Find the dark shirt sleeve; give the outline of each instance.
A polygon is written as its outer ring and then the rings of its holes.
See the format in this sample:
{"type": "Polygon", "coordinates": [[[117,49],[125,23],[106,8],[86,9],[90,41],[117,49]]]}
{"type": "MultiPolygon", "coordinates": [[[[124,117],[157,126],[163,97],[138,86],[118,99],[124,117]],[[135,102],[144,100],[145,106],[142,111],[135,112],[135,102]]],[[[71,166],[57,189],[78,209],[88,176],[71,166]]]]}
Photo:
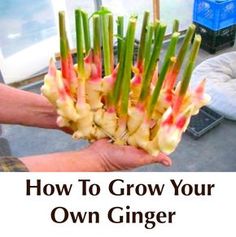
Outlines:
{"type": "Polygon", "coordinates": [[[28,170],[24,164],[19,159],[12,157],[0,157],[0,172],[28,172],[28,170]]]}

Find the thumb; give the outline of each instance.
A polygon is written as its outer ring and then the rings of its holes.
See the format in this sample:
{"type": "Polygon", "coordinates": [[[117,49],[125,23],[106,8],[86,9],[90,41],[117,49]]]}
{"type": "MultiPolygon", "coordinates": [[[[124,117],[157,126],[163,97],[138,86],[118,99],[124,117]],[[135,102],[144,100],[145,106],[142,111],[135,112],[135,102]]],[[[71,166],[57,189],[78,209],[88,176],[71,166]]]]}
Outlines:
{"type": "Polygon", "coordinates": [[[159,163],[167,167],[171,166],[172,165],[172,161],[170,157],[169,157],[163,153],[159,153],[159,155],[155,156],[153,156],[147,155],[146,159],[150,161],[150,163],[159,163]],[[151,160],[150,158],[151,156],[151,160]]]}

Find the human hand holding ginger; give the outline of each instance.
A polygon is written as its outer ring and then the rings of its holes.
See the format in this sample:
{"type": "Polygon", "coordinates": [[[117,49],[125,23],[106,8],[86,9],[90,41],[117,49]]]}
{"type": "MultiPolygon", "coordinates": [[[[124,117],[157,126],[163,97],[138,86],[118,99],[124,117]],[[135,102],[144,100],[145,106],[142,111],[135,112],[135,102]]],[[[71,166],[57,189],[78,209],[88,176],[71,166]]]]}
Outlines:
{"type": "Polygon", "coordinates": [[[64,127],[60,128],[57,124],[57,116],[58,118],[57,112],[53,105],[43,96],[38,94],[23,90],[11,87],[0,83],[0,124],[16,124],[25,126],[29,126],[43,128],[54,129],[58,129],[70,134],[74,132],[69,128],[64,127]]]}
{"type": "Polygon", "coordinates": [[[157,156],[153,156],[149,154],[145,151],[132,146],[111,144],[107,139],[103,139],[95,142],[88,148],[95,153],[99,155],[101,165],[105,171],[127,170],[136,168],[138,167],[155,163],[159,163],[165,166],[172,166],[172,161],[169,157],[162,153],[157,156]]]}
{"type": "MultiPolygon", "coordinates": [[[[160,153],[160,155],[156,157],[150,155],[144,151],[131,146],[120,146],[109,143],[107,139],[102,139],[95,142],[86,148],[80,151],[63,152],[59,153],[41,155],[21,158],[30,171],[112,171],[127,170],[154,163],[160,163],[167,166],[171,165],[171,159],[160,153]]],[[[68,133],[73,132],[65,128],[59,128],[56,123],[57,116],[56,111],[50,103],[43,97],[39,95],[0,84],[0,123],[15,124],[19,124],[27,126],[32,126],[44,128],[52,128],[62,130],[68,133]]]]}
{"type": "Polygon", "coordinates": [[[43,155],[31,157],[26,157],[21,159],[30,171],[69,172],[94,172],[117,171],[121,171],[133,169],[138,167],[155,163],[159,163],[169,167],[172,163],[171,159],[165,155],[161,153],[155,157],[150,155],[146,152],[140,149],[130,146],[122,146],[109,143],[109,140],[103,139],[95,142],[84,149],[79,151],[65,152],[50,154],[43,155]]]}

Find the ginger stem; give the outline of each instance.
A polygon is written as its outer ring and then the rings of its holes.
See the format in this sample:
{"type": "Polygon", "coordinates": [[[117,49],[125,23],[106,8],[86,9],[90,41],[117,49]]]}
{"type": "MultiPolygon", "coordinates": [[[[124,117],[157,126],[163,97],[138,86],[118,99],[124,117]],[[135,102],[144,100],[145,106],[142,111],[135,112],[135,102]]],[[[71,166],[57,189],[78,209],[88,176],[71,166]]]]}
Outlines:
{"type": "Polygon", "coordinates": [[[173,55],[174,57],[176,47],[177,45],[180,33],[176,32],[172,34],[171,40],[168,47],[163,63],[164,66],[169,60],[173,55]]]}
{"type": "Polygon", "coordinates": [[[147,68],[148,65],[150,60],[151,55],[151,51],[153,40],[154,28],[155,28],[153,23],[150,23],[148,26],[146,41],[145,50],[145,59],[144,64],[145,62],[144,68],[147,68]]]}
{"type": "Polygon", "coordinates": [[[82,11],[80,9],[76,9],[75,11],[76,35],[77,53],[77,65],[79,74],[83,77],[85,73],[84,62],[83,45],[84,40],[83,37],[82,19],[82,11]]]}
{"type": "Polygon", "coordinates": [[[175,19],[173,23],[172,32],[172,34],[179,31],[179,20],[175,19]]]}
{"type": "Polygon", "coordinates": [[[124,72],[122,84],[122,88],[121,111],[121,116],[127,116],[128,110],[129,95],[130,89],[130,84],[131,72],[133,55],[134,45],[135,36],[136,18],[132,17],[131,17],[129,21],[129,23],[126,36],[125,58],[124,67],[124,72]]]}
{"type": "Polygon", "coordinates": [[[169,66],[171,62],[171,59],[174,54],[179,37],[180,34],[176,32],[172,35],[172,37],[168,47],[165,57],[161,70],[160,75],[157,82],[151,99],[150,103],[148,107],[148,118],[150,118],[154,110],[156,104],[158,100],[158,98],[160,94],[161,88],[168,70],[169,66]]]}
{"type": "Polygon", "coordinates": [[[112,72],[114,68],[114,56],[113,41],[113,16],[112,14],[108,14],[108,19],[109,35],[109,41],[110,57],[110,62],[111,70],[110,68],[111,72],[112,72]]]}
{"type": "Polygon", "coordinates": [[[118,103],[121,95],[120,90],[122,82],[122,79],[124,74],[125,54],[126,42],[125,40],[121,46],[120,54],[121,60],[119,62],[117,77],[115,83],[115,85],[113,91],[113,102],[116,107],[118,106],[118,103]]]}
{"type": "Polygon", "coordinates": [[[169,58],[163,65],[161,70],[160,75],[157,82],[153,93],[151,99],[150,103],[148,107],[148,110],[147,115],[148,119],[150,119],[157,103],[160,93],[162,86],[168,71],[173,65],[175,63],[176,59],[175,57],[171,57],[173,58],[169,58]]]}
{"type": "Polygon", "coordinates": [[[188,88],[189,83],[191,78],[192,73],[196,59],[196,58],[198,54],[201,42],[201,37],[200,35],[196,35],[194,39],[194,42],[192,48],[187,65],[185,69],[181,83],[181,85],[179,93],[180,96],[184,96],[188,88]]]}
{"type": "Polygon", "coordinates": [[[143,66],[144,55],[145,51],[145,45],[146,39],[147,27],[149,19],[150,13],[147,11],[145,12],[144,13],[142,27],[141,37],[140,40],[140,44],[138,52],[137,65],[139,69],[143,66]]]}
{"type": "Polygon", "coordinates": [[[109,30],[108,32],[109,26],[108,15],[106,14],[101,14],[102,30],[102,38],[103,44],[102,42],[103,48],[104,66],[105,76],[107,76],[111,74],[111,67],[110,62],[111,64],[110,53],[109,35],[109,30]]]}
{"type": "Polygon", "coordinates": [[[85,51],[86,56],[91,48],[91,44],[90,35],[89,25],[88,14],[86,12],[82,11],[81,12],[81,13],[83,21],[83,28],[84,34],[85,50],[85,51]]]}
{"type": "Polygon", "coordinates": [[[173,74],[177,76],[179,73],[180,69],[182,65],[186,54],[189,48],[190,43],[194,33],[196,26],[193,24],[191,24],[188,29],[186,35],[184,39],[184,41],[180,49],[178,54],[176,63],[173,69],[173,74]]]}
{"type": "Polygon", "coordinates": [[[60,42],[60,54],[62,59],[63,57],[63,59],[67,57],[68,53],[68,47],[66,38],[67,38],[66,34],[65,19],[65,13],[62,11],[60,11],[59,14],[59,26],[60,42]]]}
{"type": "Polygon", "coordinates": [[[102,70],[101,53],[101,46],[100,29],[100,19],[99,15],[94,15],[93,18],[93,40],[94,58],[94,62],[97,68],[98,72],[98,77],[101,78],[102,76],[102,70]]]}
{"type": "Polygon", "coordinates": [[[151,56],[151,58],[147,68],[145,70],[144,77],[143,79],[141,93],[139,98],[139,102],[141,103],[145,101],[148,95],[149,91],[150,84],[155,70],[156,69],[156,65],[159,58],[160,53],[166,29],[166,24],[161,23],[160,26],[160,30],[159,30],[157,39],[155,41],[153,52],[151,56]]]}
{"type": "Polygon", "coordinates": [[[160,21],[159,20],[155,20],[154,24],[155,28],[154,36],[155,40],[158,38],[160,27],[160,21]]]}
{"type": "Polygon", "coordinates": [[[118,16],[117,21],[117,33],[119,37],[117,42],[118,42],[117,48],[118,54],[117,53],[118,57],[118,62],[122,61],[121,60],[121,52],[122,46],[124,43],[124,41],[120,38],[123,38],[124,32],[124,17],[122,16],[118,16]]]}

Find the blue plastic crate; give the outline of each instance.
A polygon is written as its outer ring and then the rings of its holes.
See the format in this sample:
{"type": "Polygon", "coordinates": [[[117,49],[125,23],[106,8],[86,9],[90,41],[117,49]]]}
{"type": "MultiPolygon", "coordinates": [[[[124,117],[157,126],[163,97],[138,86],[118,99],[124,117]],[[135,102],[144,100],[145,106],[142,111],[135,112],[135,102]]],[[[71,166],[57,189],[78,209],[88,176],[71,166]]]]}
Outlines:
{"type": "Polygon", "coordinates": [[[205,26],[211,29],[216,31],[227,27],[236,24],[236,0],[195,0],[194,4],[193,17],[193,21],[205,26]]]}

